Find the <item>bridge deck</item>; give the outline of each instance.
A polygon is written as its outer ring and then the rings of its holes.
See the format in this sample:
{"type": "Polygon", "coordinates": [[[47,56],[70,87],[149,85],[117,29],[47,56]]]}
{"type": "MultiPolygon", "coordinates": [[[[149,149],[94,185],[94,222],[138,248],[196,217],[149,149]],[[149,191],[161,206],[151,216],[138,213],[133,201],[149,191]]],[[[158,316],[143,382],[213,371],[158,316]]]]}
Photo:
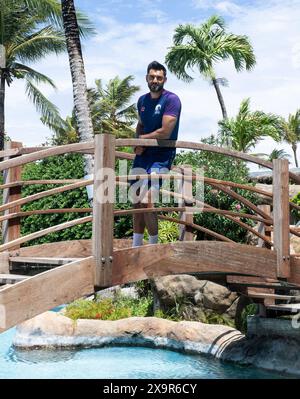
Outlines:
{"type": "MultiPolygon", "coordinates": [[[[202,274],[208,279],[214,280],[216,276],[224,275],[230,277],[231,284],[236,280],[243,278],[245,284],[252,279],[281,284],[276,277],[276,253],[267,249],[232,243],[211,241],[180,242],[168,244],[147,245],[136,248],[126,248],[127,240],[116,240],[113,255],[111,286],[171,274],[197,273],[198,276],[202,274]]],[[[91,244],[89,240],[74,241],[70,247],[67,242],[48,244],[26,248],[11,252],[9,258],[12,264],[16,264],[15,259],[18,253],[19,261],[39,263],[45,264],[45,250],[50,254],[49,248],[54,247],[52,262],[48,255],[50,270],[31,277],[25,276],[17,276],[6,274],[1,281],[15,284],[0,288],[0,332],[54,307],[93,293],[95,288],[94,271],[94,257],[88,256],[71,261],[81,253],[87,254],[91,253],[91,244]],[[57,258],[58,251],[67,257],[57,258]],[[61,262],[69,262],[61,266],[61,262]]],[[[298,261],[292,263],[292,272],[291,289],[296,287],[292,284],[300,284],[298,261]]],[[[268,297],[268,294],[254,294],[257,298],[268,297]]],[[[288,299],[292,297],[286,295],[281,299],[288,299]]]]}

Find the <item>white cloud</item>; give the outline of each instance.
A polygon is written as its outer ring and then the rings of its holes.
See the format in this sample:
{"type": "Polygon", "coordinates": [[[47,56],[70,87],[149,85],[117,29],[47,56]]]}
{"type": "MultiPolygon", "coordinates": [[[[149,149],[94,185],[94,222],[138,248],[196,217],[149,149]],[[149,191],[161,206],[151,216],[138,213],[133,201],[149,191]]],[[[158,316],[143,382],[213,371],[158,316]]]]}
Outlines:
{"type": "Polygon", "coordinates": [[[231,1],[226,1],[204,0],[193,0],[193,6],[197,9],[202,9],[206,10],[211,9],[218,12],[218,13],[222,13],[224,15],[236,16],[242,13],[244,8],[240,6],[236,3],[231,1]]]}

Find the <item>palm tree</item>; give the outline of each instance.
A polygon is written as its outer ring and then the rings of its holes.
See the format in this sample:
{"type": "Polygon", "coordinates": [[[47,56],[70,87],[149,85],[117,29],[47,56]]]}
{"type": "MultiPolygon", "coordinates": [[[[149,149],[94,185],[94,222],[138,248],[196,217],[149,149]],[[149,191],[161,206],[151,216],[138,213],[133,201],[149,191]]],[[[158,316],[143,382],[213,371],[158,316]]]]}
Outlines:
{"type": "Polygon", "coordinates": [[[15,0],[8,2],[1,0],[0,5],[0,43],[3,55],[0,73],[0,150],[3,150],[5,129],[5,94],[6,86],[10,86],[14,79],[24,79],[26,86],[26,93],[43,117],[50,121],[57,115],[57,109],[41,92],[36,85],[40,83],[45,83],[55,87],[54,82],[48,77],[29,66],[28,63],[35,62],[43,58],[47,55],[53,53],[57,54],[65,50],[64,38],[61,31],[50,25],[50,17],[46,18],[45,13],[40,13],[26,6],[25,1],[15,0]],[[49,24],[45,26],[48,21],[49,24]]]}
{"type": "Polygon", "coordinates": [[[188,82],[194,79],[187,73],[187,69],[197,67],[201,75],[212,83],[216,91],[223,115],[223,119],[227,119],[227,113],[223,97],[219,86],[227,83],[224,78],[217,78],[215,71],[215,64],[220,61],[224,61],[230,58],[233,60],[235,68],[238,72],[244,69],[249,70],[253,68],[256,62],[255,56],[251,45],[247,36],[236,35],[225,31],[225,23],[224,19],[218,16],[214,15],[201,25],[196,27],[190,24],[180,25],[175,29],[175,33],[173,37],[173,45],[166,56],[166,63],[170,71],[174,73],[178,78],[188,82]]]}
{"type": "MultiPolygon", "coordinates": [[[[81,47],[79,30],[77,21],[75,8],[73,0],[61,0],[62,14],[66,41],[73,86],[73,93],[75,112],[79,135],[81,141],[89,141],[93,139],[93,125],[89,105],[87,91],[86,79],[81,47]]],[[[92,156],[88,155],[84,155],[85,163],[85,174],[88,175],[92,173],[92,156]]]]}
{"type": "Polygon", "coordinates": [[[284,125],[283,140],[285,141],[292,146],[292,148],[294,155],[295,164],[298,169],[297,150],[297,144],[300,140],[300,109],[298,109],[295,114],[295,115],[290,114],[288,118],[288,120],[284,125]]]}
{"type": "MultiPolygon", "coordinates": [[[[273,149],[270,154],[262,153],[250,154],[256,156],[257,156],[270,162],[273,162],[274,159],[286,159],[290,158],[290,154],[286,153],[284,149],[273,149]]],[[[259,168],[262,168],[261,164],[260,166],[259,164],[259,168]]]]}
{"type": "Polygon", "coordinates": [[[90,89],[89,94],[93,124],[95,133],[102,131],[108,133],[112,133],[121,138],[133,136],[135,131],[132,126],[138,119],[137,112],[135,103],[129,104],[132,96],[141,88],[138,86],[130,84],[134,79],[134,77],[130,75],[125,78],[121,79],[117,76],[109,81],[105,88],[103,88],[101,80],[95,80],[96,88],[94,89],[90,89]]]}
{"type": "MultiPolygon", "coordinates": [[[[104,89],[100,79],[95,81],[95,88],[88,88],[88,98],[91,111],[94,132],[97,133],[103,132],[115,134],[117,138],[123,138],[133,136],[135,132],[133,125],[139,120],[135,103],[130,104],[132,96],[141,88],[131,84],[134,78],[131,74],[125,78],[121,79],[117,76],[109,81],[104,89]]],[[[54,132],[54,136],[50,142],[56,145],[78,142],[79,138],[75,114],[75,110],[73,110],[73,114],[65,120],[60,117],[54,122],[50,123],[42,118],[42,121],[54,132]]]]}
{"type": "MultiPolygon", "coordinates": [[[[54,82],[48,77],[29,66],[31,63],[36,62],[51,54],[58,54],[66,50],[65,40],[62,28],[62,24],[60,4],[57,0],[10,0],[9,2],[5,0],[0,0],[0,47],[1,51],[0,80],[0,150],[3,149],[5,130],[5,97],[6,87],[10,87],[15,79],[24,79],[26,87],[26,93],[37,109],[42,115],[43,119],[50,123],[56,120],[58,113],[57,107],[52,104],[42,93],[36,86],[41,83],[45,83],[55,88],[54,82]]],[[[81,26],[81,31],[84,36],[91,32],[91,28],[86,17],[80,14],[79,18],[81,26]]]]}
{"type": "Polygon", "coordinates": [[[264,137],[270,137],[278,142],[281,140],[284,122],[282,118],[271,113],[267,114],[261,111],[250,112],[250,100],[249,98],[242,101],[237,116],[234,118],[226,119],[219,122],[220,130],[220,139],[237,151],[248,152],[264,137]]]}

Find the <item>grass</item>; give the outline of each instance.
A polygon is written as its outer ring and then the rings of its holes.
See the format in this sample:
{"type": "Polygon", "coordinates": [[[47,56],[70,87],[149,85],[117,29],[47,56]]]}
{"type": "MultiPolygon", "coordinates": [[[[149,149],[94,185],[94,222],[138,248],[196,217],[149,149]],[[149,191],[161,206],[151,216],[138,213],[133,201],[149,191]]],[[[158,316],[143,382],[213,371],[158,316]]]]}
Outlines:
{"type": "Polygon", "coordinates": [[[117,320],[136,316],[144,317],[149,315],[152,308],[152,298],[147,297],[136,299],[120,295],[116,295],[114,299],[102,299],[96,298],[96,300],[89,300],[83,299],[77,300],[70,304],[66,308],[65,315],[73,320],[84,319],[117,320]]]}

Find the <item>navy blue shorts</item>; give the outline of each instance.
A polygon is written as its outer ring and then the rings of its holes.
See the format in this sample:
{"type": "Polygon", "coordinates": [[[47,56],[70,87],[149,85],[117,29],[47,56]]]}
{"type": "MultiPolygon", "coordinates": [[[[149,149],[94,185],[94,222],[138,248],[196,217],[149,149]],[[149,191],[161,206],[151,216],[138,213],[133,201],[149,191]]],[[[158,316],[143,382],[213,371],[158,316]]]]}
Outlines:
{"type": "MultiPolygon", "coordinates": [[[[175,151],[169,152],[154,153],[150,152],[146,149],[142,155],[136,155],[134,160],[132,169],[130,173],[134,175],[157,173],[168,173],[171,169],[176,153],[175,151]]],[[[154,180],[148,179],[148,188],[152,187],[151,186],[159,189],[162,185],[162,178],[158,179],[152,179],[154,180]]],[[[137,180],[129,180],[131,185],[137,182],[137,180]]]]}

